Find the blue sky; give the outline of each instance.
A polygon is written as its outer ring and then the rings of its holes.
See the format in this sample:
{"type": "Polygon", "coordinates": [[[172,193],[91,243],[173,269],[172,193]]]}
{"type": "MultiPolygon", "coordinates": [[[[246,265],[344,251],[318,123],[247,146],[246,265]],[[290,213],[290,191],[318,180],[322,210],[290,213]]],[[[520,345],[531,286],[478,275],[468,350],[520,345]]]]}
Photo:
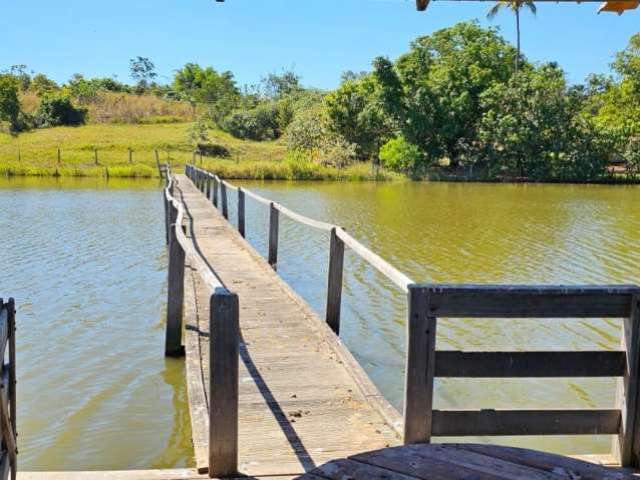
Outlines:
{"type": "MultiPolygon", "coordinates": [[[[240,84],[254,83],[267,73],[291,67],[303,78],[303,84],[325,88],[336,87],[344,70],[368,70],[373,57],[382,55],[394,58],[406,51],[411,40],[460,21],[478,18],[483,24],[500,26],[505,37],[515,43],[515,20],[508,12],[501,13],[493,23],[484,18],[490,2],[433,2],[426,12],[416,12],[413,0],[227,0],[224,4],[210,0],[4,0],[0,10],[3,25],[0,29],[0,70],[21,63],[58,81],[66,81],[75,71],[90,76],[112,76],[128,81],[128,59],[137,55],[150,57],[155,63],[161,79],[168,79],[175,69],[190,61],[234,72],[240,84]]],[[[596,14],[598,3],[571,4],[539,3],[537,17],[524,13],[522,25],[524,53],[534,61],[558,61],[568,73],[571,82],[580,82],[590,72],[607,72],[614,53],[626,45],[630,36],[640,30],[640,9],[618,16],[614,14],[596,14]]]]}

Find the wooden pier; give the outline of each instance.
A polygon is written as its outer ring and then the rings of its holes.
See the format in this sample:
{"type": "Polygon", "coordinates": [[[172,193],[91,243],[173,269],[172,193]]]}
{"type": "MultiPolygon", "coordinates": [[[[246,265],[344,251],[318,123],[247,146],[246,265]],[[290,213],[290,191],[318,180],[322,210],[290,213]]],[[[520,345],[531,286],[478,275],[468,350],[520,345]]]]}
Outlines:
{"type": "Polygon", "coordinates": [[[432,437],[442,436],[607,434],[614,437],[611,456],[589,457],[594,461],[632,467],[640,465],[640,418],[637,414],[640,340],[639,289],[633,286],[602,286],[576,287],[419,285],[352,238],[342,228],[302,216],[285,207],[189,165],[185,174],[169,175],[165,198],[170,257],[167,332],[167,355],[186,354],[188,385],[197,470],[212,477],[228,477],[241,474],[259,478],[424,478],[526,478],[506,473],[509,469],[539,469],[531,478],[631,478],[632,470],[617,470],[521,449],[478,448],[430,445],[432,437]],[[408,313],[405,406],[402,416],[383,397],[339,339],[344,248],[350,248],[407,294],[408,313]],[[437,317],[578,318],[620,317],[624,348],[616,352],[441,352],[436,349],[437,317]],[[435,377],[607,377],[619,377],[618,403],[615,408],[583,410],[484,410],[443,411],[432,408],[435,377]],[[322,320],[277,274],[280,215],[330,234],[326,317],[322,320]],[[246,229],[246,201],[260,202],[268,208],[268,254],[265,260],[243,239],[246,229]],[[565,468],[568,461],[582,477],[557,475],[552,469],[565,468]],[[488,464],[463,466],[465,457],[481,455],[488,464]],[[230,201],[237,201],[237,226],[228,222],[230,201]],[[444,469],[452,472],[459,468],[459,474],[445,476],[428,473],[444,469]],[[405,464],[421,467],[411,472],[401,466],[405,464]]]}

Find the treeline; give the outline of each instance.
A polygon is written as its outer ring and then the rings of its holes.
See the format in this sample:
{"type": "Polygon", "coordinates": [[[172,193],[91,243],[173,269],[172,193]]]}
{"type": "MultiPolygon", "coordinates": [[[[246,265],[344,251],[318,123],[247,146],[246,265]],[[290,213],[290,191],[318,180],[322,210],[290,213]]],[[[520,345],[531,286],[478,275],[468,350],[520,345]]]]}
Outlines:
{"type": "Polygon", "coordinates": [[[219,128],[238,138],[262,141],[281,139],[287,144],[289,161],[312,162],[341,168],[360,161],[370,161],[421,179],[435,171],[450,178],[457,176],[480,179],[517,179],[553,181],[596,181],[615,174],[635,178],[640,175],[640,33],[631,38],[629,45],[615,56],[610,75],[590,75],[583,84],[570,85],[563,70],[555,63],[536,65],[520,55],[494,28],[481,28],[477,22],[465,22],[414,40],[408,52],[395,60],[376,57],[369,72],[346,72],[338,89],[330,92],[304,87],[296,74],[288,71],[268,75],[257,85],[239,87],[232,73],[189,63],[176,72],[170,84],[159,84],[152,61],[140,56],[130,60],[131,85],[109,78],[87,79],[78,74],[61,86],[41,74],[27,74],[22,65],[0,75],[0,118],[16,130],[85,122],[92,105],[107,95],[150,97],[185,107],[193,124],[188,136],[196,148],[217,156],[224,151],[209,143],[209,128],[219,128]],[[37,107],[28,112],[20,103],[27,91],[39,98],[37,107]]]}

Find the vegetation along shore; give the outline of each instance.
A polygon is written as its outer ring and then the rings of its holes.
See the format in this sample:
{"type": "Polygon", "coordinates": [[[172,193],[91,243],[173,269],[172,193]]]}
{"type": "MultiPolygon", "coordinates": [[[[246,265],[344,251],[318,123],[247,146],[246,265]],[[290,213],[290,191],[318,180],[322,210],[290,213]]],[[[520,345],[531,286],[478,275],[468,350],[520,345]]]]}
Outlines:
{"type": "Polygon", "coordinates": [[[152,60],[138,56],[130,61],[132,85],[110,78],[86,78],[78,74],[62,85],[19,64],[0,74],[0,175],[151,177],[158,175],[156,163],[168,161],[177,166],[194,161],[226,178],[383,180],[400,179],[579,182],[635,182],[640,180],[640,33],[613,59],[611,75],[591,75],[581,84],[570,84],[559,64],[532,64],[493,28],[486,29],[467,21],[414,40],[406,54],[393,61],[382,57],[373,60],[371,72],[347,72],[334,92],[305,87],[293,71],[268,74],[259,85],[238,87],[233,74],[189,63],[176,72],[170,84],[159,84],[152,60]]]}

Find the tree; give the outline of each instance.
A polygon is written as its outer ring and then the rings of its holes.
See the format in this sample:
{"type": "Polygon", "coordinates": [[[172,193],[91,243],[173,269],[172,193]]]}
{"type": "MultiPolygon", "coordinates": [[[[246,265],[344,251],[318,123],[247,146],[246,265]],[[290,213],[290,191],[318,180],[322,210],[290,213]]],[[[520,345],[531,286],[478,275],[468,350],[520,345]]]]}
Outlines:
{"type": "Polygon", "coordinates": [[[278,98],[298,92],[302,90],[300,83],[300,76],[293,71],[283,70],[281,74],[271,73],[261,80],[267,97],[272,98],[278,98]]]}
{"type": "Polygon", "coordinates": [[[535,5],[534,0],[499,0],[489,11],[487,15],[488,19],[492,19],[504,8],[510,9],[515,13],[516,21],[517,45],[517,55],[515,59],[515,71],[517,74],[519,67],[519,61],[521,53],[521,42],[520,19],[520,10],[524,7],[526,7],[535,15],[537,11],[537,7],[535,5]]]}
{"type": "Polygon", "coordinates": [[[239,96],[239,92],[232,73],[228,71],[219,73],[211,67],[203,68],[199,64],[187,63],[184,67],[176,72],[173,82],[173,89],[190,102],[195,113],[196,103],[209,104],[213,120],[218,123],[235,107],[239,96]]]}
{"type": "Polygon", "coordinates": [[[138,86],[141,90],[145,90],[149,85],[157,76],[154,63],[149,58],[138,56],[137,57],[130,59],[130,77],[137,82],[138,86]]]}
{"type": "Polygon", "coordinates": [[[21,107],[18,95],[18,84],[15,77],[9,74],[0,74],[0,120],[9,122],[11,130],[18,130],[18,121],[21,107]]]}

